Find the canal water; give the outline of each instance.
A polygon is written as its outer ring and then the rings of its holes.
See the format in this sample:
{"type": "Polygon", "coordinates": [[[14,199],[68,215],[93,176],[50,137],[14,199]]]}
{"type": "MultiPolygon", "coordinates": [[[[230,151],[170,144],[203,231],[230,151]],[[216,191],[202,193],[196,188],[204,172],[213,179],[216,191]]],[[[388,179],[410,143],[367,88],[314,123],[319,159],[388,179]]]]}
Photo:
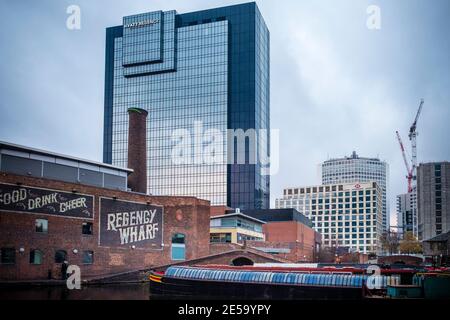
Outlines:
{"type": "Polygon", "coordinates": [[[38,287],[10,287],[0,288],[0,300],[150,300],[149,283],[138,283],[136,284],[117,284],[93,286],[85,286],[78,290],[70,290],[65,287],[60,286],[38,287]]]}

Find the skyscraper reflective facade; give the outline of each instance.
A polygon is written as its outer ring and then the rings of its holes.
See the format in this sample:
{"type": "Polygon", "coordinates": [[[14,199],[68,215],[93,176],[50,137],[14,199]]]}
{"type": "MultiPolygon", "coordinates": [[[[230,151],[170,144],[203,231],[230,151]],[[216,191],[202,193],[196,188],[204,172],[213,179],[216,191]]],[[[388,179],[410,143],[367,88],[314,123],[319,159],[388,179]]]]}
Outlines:
{"type": "Polygon", "coordinates": [[[210,200],[212,205],[226,205],[243,209],[268,208],[270,177],[262,173],[260,161],[253,163],[249,160],[249,148],[245,149],[246,164],[228,163],[229,146],[237,144],[226,135],[227,129],[257,130],[268,129],[257,136],[257,150],[262,154],[269,155],[270,126],[269,121],[269,32],[256,4],[249,3],[183,14],[174,11],[159,11],[124,17],[122,26],[108,28],[106,34],[105,107],[104,132],[104,162],[127,167],[127,152],[128,108],[141,108],[148,111],[147,149],[148,192],[155,195],[180,195],[195,196],[210,200]],[[174,146],[179,142],[175,133],[181,131],[192,132],[188,160],[181,163],[173,161],[174,146]],[[224,159],[219,163],[207,163],[203,162],[205,144],[215,150],[214,157],[224,159]],[[205,134],[212,130],[223,132],[223,139],[205,139],[205,134]]]}
{"type": "Polygon", "coordinates": [[[323,162],[321,167],[322,175],[322,184],[352,183],[374,181],[382,188],[382,227],[384,231],[387,231],[389,227],[389,209],[387,197],[387,184],[389,172],[389,168],[387,163],[377,158],[371,158],[359,157],[354,151],[350,157],[331,159],[323,162]]]}

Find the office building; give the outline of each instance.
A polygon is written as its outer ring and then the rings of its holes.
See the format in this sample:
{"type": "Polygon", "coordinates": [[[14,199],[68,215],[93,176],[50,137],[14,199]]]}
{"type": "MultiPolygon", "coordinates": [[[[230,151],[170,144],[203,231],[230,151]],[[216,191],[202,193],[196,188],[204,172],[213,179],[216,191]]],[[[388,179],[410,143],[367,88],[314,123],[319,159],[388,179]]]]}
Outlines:
{"type": "Polygon", "coordinates": [[[419,240],[427,240],[443,233],[450,231],[450,162],[437,162],[433,163],[421,163],[417,169],[417,191],[418,219],[419,223],[418,230],[419,240]]]}
{"type": "Polygon", "coordinates": [[[374,253],[380,250],[380,245],[379,241],[382,234],[382,190],[375,181],[351,184],[336,184],[290,188],[284,189],[283,197],[276,200],[276,208],[294,208],[307,217],[312,221],[314,229],[322,235],[322,246],[346,248],[350,251],[365,253],[374,253]]]}
{"type": "Polygon", "coordinates": [[[265,222],[242,213],[237,209],[236,212],[218,216],[212,216],[210,219],[210,243],[233,243],[242,244],[246,241],[254,240],[259,241],[264,241],[265,237],[263,231],[263,226],[265,222]]]}
{"type": "Polygon", "coordinates": [[[389,168],[387,163],[377,158],[371,158],[359,157],[354,151],[350,157],[331,159],[323,162],[321,166],[322,176],[322,184],[327,185],[329,184],[352,183],[374,181],[379,185],[382,191],[382,219],[383,231],[387,231],[389,228],[389,209],[388,190],[389,168]]]}
{"type": "Polygon", "coordinates": [[[255,2],[182,14],[172,11],[158,11],[123,17],[123,25],[106,29],[105,104],[104,109],[104,162],[119,166],[127,166],[127,109],[138,108],[148,112],[147,124],[147,151],[148,193],[154,195],[185,195],[210,200],[212,205],[224,205],[234,208],[248,209],[269,207],[269,175],[264,173],[262,161],[253,161],[250,145],[243,150],[233,152],[228,150],[237,146],[236,138],[227,136],[227,130],[256,130],[255,144],[260,155],[269,155],[270,127],[269,120],[269,51],[269,31],[255,2]],[[175,146],[184,146],[182,161],[174,161],[175,146]],[[212,164],[205,161],[205,149],[213,149],[214,160],[212,164]],[[212,139],[206,135],[212,131],[223,133],[222,137],[212,139]],[[243,163],[236,161],[241,155],[245,158],[243,163]],[[192,135],[187,137],[179,134],[187,132],[192,135]]]}

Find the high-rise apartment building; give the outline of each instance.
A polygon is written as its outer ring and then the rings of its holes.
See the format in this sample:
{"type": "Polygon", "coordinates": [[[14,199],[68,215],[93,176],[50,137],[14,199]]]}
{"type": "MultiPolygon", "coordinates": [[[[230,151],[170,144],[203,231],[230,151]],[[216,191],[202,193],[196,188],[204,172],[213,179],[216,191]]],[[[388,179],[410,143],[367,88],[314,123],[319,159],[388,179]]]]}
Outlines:
{"type": "Polygon", "coordinates": [[[354,183],[359,182],[375,181],[382,189],[382,206],[383,231],[387,231],[389,227],[389,203],[387,198],[388,190],[388,186],[389,168],[387,163],[377,158],[371,158],[359,157],[354,151],[350,157],[331,159],[323,162],[321,166],[322,176],[322,184],[354,183]]]}
{"type": "Polygon", "coordinates": [[[365,183],[342,184],[336,184],[290,188],[284,189],[283,197],[276,200],[276,208],[293,208],[305,215],[312,221],[314,230],[322,234],[322,245],[330,247],[346,247],[350,250],[365,253],[377,253],[380,249],[380,240],[382,233],[382,190],[376,182],[363,182],[365,183]]]}
{"type": "Polygon", "coordinates": [[[147,144],[148,192],[154,195],[187,195],[210,200],[212,205],[226,205],[233,208],[250,209],[269,207],[269,175],[264,173],[262,161],[250,161],[251,155],[249,144],[238,152],[229,151],[238,144],[238,140],[226,134],[228,130],[256,130],[255,144],[259,154],[269,156],[270,127],[269,120],[269,31],[255,2],[237,5],[182,14],[172,11],[158,11],[123,17],[123,25],[109,28],[106,33],[106,57],[104,135],[104,162],[120,166],[127,166],[127,150],[128,108],[139,108],[148,111],[147,128],[147,144]],[[244,163],[235,161],[241,154],[245,158],[244,163]]]}
{"type": "Polygon", "coordinates": [[[417,193],[418,215],[419,224],[418,229],[419,240],[427,240],[440,234],[450,231],[450,162],[437,162],[435,163],[428,163],[420,164],[417,170],[417,193]]]}
{"type": "Polygon", "coordinates": [[[397,196],[397,222],[398,232],[404,234],[407,232],[413,232],[414,236],[418,237],[418,226],[416,204],[417,198],[417,192],[411,192],[409,193],[401,194],[397,196]]]}

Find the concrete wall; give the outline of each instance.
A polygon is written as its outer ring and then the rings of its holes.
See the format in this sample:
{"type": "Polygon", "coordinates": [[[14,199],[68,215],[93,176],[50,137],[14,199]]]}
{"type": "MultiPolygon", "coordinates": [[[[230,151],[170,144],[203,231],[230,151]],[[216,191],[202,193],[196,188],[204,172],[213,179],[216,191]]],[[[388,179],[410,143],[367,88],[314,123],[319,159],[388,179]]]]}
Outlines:
{"type": "Polygon", "coordinates": [[[450,230],[450,162],[443,162],[441,163],[432,163],[420,164],[417,171],[417,196],[419,228],[419,240],[427,240],[437,235],[437,225],[441,226],[441,233],[445,233],[450,230]],[[439,218],[436,214],[437,210],[437,198],[441,199],[441,215],[439,218]],[[436,176],[435,171],[435,165],[441,164],[441,173],[440,177],[436,176]],[[441,185],[441,197],[436,197],[436,186],[441,185]],[[438,177],[441,179],[441,183],[436,183],[438,177]]]}

